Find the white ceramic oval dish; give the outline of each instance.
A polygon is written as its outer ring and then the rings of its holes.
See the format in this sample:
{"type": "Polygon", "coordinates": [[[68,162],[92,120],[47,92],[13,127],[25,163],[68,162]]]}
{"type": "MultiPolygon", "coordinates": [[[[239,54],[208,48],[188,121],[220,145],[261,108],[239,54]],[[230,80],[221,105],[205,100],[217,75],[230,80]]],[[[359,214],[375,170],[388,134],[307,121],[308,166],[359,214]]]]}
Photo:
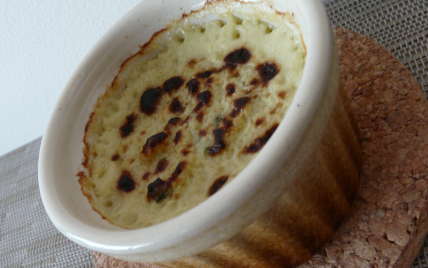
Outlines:
{"type": "Polygon", "coordinates": [[[279,199],[300,202],[286,190],[296,186],[296,180],[319,143],[337,104],[338,74],[338,62],[331,30],[322,2],[318,0],[269,0],[277,11],[292,13],[295,22],[299,25],[307,51],[306,63],[301,82],[293,101],[285,117],[269,141],[250,164],[235,178],[220,191],[194,208],[168,221],[142,229],[128,230],[117,227],[104,220],[91,207],[86,197],[82,194],[77,175],[83,157],[82,150],[85,125],[97,99],[111,82],[119,70],[121,63],[140,50],[140,46],[148,42],[152,35],[165,27],[171,20],[181,18],[182,14],[203,8],[205,0],[172,0],[154,1],[144,0],[113,26],[86,56],[65,87],[50,118],[41,146],[39,161],[39,183],[42,200],[49,217],[56,227],[66,236],[75,242],[90,249],[136,261],[169,261],[203,252],[222,242],[232,238],[275,207],[279,199]]]}

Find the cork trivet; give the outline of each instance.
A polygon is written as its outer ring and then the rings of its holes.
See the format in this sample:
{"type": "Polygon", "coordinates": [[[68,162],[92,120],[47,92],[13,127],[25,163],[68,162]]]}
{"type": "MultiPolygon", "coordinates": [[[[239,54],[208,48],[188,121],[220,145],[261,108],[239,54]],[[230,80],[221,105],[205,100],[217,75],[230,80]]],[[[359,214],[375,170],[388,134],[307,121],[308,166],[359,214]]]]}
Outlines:
{"type": "MultiPolygon", "coordinates": [[[[316,267],[410,267],[419,250],[428,231],[427,208],[428,184],[428,123],[428,107],[425,97],[416,81],[407,70],[391,53],[371,39],[348,30],[337,28],[335,32],[339,52],[342,83],[351,102],[353,112],[362,132],[363,165],[361,177],[361,186],[350,215],[341,226],[332,241],[306,263],[301,268],[316,267]]],[[[140,264],[121,261],[94,251],[95,267],[159,268],[152,264],[140,264]]]]}

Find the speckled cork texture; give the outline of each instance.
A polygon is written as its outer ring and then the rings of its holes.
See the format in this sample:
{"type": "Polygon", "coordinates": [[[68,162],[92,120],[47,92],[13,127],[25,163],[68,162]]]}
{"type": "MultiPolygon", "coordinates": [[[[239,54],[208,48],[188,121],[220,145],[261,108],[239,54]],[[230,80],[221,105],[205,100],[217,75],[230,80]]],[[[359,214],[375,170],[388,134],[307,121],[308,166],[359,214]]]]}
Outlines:
{"type": "MultiPolygon", "coordinates": [[[[352,110],[362,132],[363,165],[360,190],[352,208],[352,213],[342,225],[330,243],[326,246],[308,262],[299,267],[410,267],[419,250],[428,231],[427,208],[428,185],[427,158],[428,146],[427,104],[425,97],[416,81],[402,64],[384,48],[372,40],[348,30],[337,28],[335,32],[339,52],[342,83],[351,102],[352,110]]],[[[121,261],[94,251],[95,267],[130,267],[159,268],[152,264],[139,264],[121,261]]]]}
{"type": "Polygon", "coordinates": [[[341,77],[344,87],[351,102],[353,113],[358,122],[362,133],[363,165],[360,190],[353,206],[353,211],[350,217],[340,228],[331,243],[302,267],[410,267],[419,250],[428,231],[427,210],[428,182],[427,178],[428,146],[427,102],[418,84],[405,67],[383,47],[368,38],[344,29],[339,28],[335,30],[339,52],[341,68],[341,77]]]}

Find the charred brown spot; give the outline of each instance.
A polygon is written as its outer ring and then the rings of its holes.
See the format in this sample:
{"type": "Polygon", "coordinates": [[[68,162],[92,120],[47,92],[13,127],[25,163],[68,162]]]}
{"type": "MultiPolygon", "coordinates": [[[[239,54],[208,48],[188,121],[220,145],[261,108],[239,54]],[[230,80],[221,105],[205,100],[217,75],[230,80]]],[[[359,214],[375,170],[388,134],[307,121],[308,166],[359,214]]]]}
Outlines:
{"type": "Polygon", "coordinates": [[[256,139],[254,141],[251,145],[245,148],[244,148],[243,152],[248,154],[253,153],[255,153],[262,149],[265,144],[266,144],[277,128],[278,126],[278,124],[276,124],[273,126],[268,130],[267,130],[263,136],[256,139]]]}
{"type": "Polygon", "coordinates": [[[179,97],[175,97],[172,101],[170,105],[169,106],[169,110],[173,113],[182,113],[184,110],[184,108],[178,98],[179,97]]]}
{"type": "Polygon", "coordinates": [[[147,186],[148,191],[147,193],[147,197],[149,201],[153,200],[157,202],[159,202],[166,198],[170,195],[171,191],[172,190],[167,182],[159,178],[156,179],[156,180],[151,183],[147,186]]]}
{"type": "Polygon", "coordinates": [[[210,188],[208,192],[208,196],[212,196],[214,194],[227,182],[228,178],[228,176],[223,176],[216,179],[213,184],[210,188]]]}
{"type": "Polygon", "coordinates": [[[126,153],[128,149],[128,147],[125,143],[125,145],[123,145],[121,149],[122,151],[122,153],[126,153]]]}
{"type": "Polygon", "coordinates": [[[228,129],[229,128],[233,125],[233,122],[232,121],[227,119],[228,118],[223,118],[222,120],[224,127],[224,128],[228,129]]]}
{"type": "Polygon", "coordinates": [[[152,174],[150,172],[146,172],[142,177],[142,180],[146,181],[150,178],[148,177],[152,174]]]}
{"type": "Polygon", "coordinates": [[[162,132],[159,133],[152,136],[147,139],[146,143],[143,148],[143,153],[146,154],[151,150],[153,151],[156,146],[160,144],[166,139],[168,135],[166,133],[162,132]]]}
{"type": "Polygon", "coordinates": [[[255,123],[256,126],[258,126],[263,123],[264,119],[263,121],[263,118],[261,118],[257,119],[257,121],[255,123]]]}
{"type": "Polygon", "coordinates": [[[208,90],[196,95],[197,101],[198,99],[198,103],[197,105],[194,109],[195,112],[198,111],[204,106],[209,103],[210,100],[212,95],[211,94],[208,90]]]}
{"type": "Polygon", "coordinates": [[[240,73],[239,71],[235,69],[233,70],[234,69],[229,69],[229,74],[230,72],[231,77],[240,77],[240,73]]]}
{"type": "Polygon", "coordinates": [[[135,183],[129,171],[122,171],[122,173],[118,181],[117,185],[117,189],[124,192],[130,192],[134,190],[135,188],[135,183]]]}
{"type": "Polygon", "coordinates": [[[122,138],[124,138],[128,136],[133,132],[134,128],[134,122],[136,118],[135,114],[133,113],[126,117],[126,121],[120,128],[120,133],[122,138]]]}
{"type": "Polygon", "coordinates": [[[235,90],[235,85],[233,83],[229,83],[229,85],[228,83],[226,87],[227,95],[228,96],[230,96],[234,94],[235,90]]]}
{"type": "Polygon", "coordinates": [[[205,83],[206,87],[211,87],[213,82],[213,78],[211,77],[209,77],[206,81],[205,83]]]}
{"type": "Polygon", "coordinates": [[[168,177],[168,182],[171,183],[176,180],[177,180],[178,177],[182,172],[183,171],[186,164],[186,161],[183,161],[179,163],[176,168],[172,175],[171,175],[169,179],[168,177]]]}
{"type": "Polygon", "coordinates": [[[173,117],[175,118],[171,118],[168,122],[168,125],[172,126],[176,126],[181,120],[181,118],[177,117],[173,117]]]}
{"type": "Polygon", "coordinates": [[[278,108],[281,108],[283,104],[280,102],[279,104],[278,102],[274,109],[273,109],[268,113],[272,114],[275,114],[278,108]]]}
{"type": "Polygon", "coordinates": [[[280,92],[277,94],[281,99],[285,99],[286,95],[286,93],[287,92],[284,91],[280,92]]]}
{"type": "Polygon", "coordinates": [[[272,79],[278,74],[279,70],[275,63],[271,62],[267,62],[263,64],[257,66],[257,69],[262,80],[263,86],[266,86],[271,79],[272,79]]]}
{"type": "Polygon", "coordinates": [[[186,85],[187,89],[188,89],[190,94],[193,95],[198,92],[200,83],[197,79],[192,79],[188,81],[186,85]]]}
{"type": "Polygon", "coordinates": [[[255,78],[253,78],[250,83],[252,85],[256,85],[260,82],[259,79],[255,78]]]}
{"type": "Polygon", "coordinates": [[[177,131],[176,135],[174,139],[174,143],[177,144],[178,144],[179,140],[180,141],[182,134],[182,132],[181,131],[177,131]]]}
{"type": "Polygon", "coordinates": [[[196,118],[198,122],[202,122],[204,115],[203,111],[202,111],[200,112],[199,112],[197,116],[196,117],[196,118]]]}
{"type": "Polygon", "coordinates": [[[217,128],[213,130],[214,140],[214,145],[207,148],[206,151],[210,156],[214,156],[216,155],[224,149],[226,145],[223,139],[227,131],[227,128],[223,127],[224,128],[217,128]]]}
{"type": "Polygon", "coordinates": [[[177,125],[181,120],[181,118],[177,117],[173,117],[175,118],[171,118],[168,122],[164,129],[164,132],[168,134],[171,134],[171,131],[172,127],[177,125]]]}
{"type": "Polygon", "coordinates": [[[159,159],[158,165],[157,163],[156,169],[154,174],[160,173],[164,171],[167,167],[169,163],[166,159],[161,159],[160,161],[159,159]]]}
{"type": "Polygon", "coordinates": [[[194,59],[193,59],[189,61],[187,65],[191,68],[195,67],[193,66],[198,62],[194,59]]]}
{"type": "Polygon", "coordinates": [[[158,178],[153,182],[148,185],[148,190],[147,197],[149,201],[154,200],[157,202],[159,202],[171,195],[173,191],[172,184],[176,180],[183,170],[187,162],[183,161],[177,165],[177,166],[175,170],[167,180],[165,181],[159,178],[158,178]]]}
{"type": "Polygon", "coordinates": [[[207,78],[211,76],[213,72],[214,71],[209,71],[211,70],[207,71],[206,71],[198,73],[197,73],[196,77],[197,75],[197,78],[207,78]]]}
{"type": "Polygon", "coordinates": [[[144,135],[146,132],[144,129],[140,134],[140,135],[144,135]]]}
{"type": "Polygon", "coordinates": [[[182,125],[186,124],[189,120],[190,118],[188,115],[186,118],[182,123],[182,125]]]}
{"type": "Polygon", "coordinates": [[[92,112],[90,115],[89,119],[85,126],[85,133],[87,133],[89,128],[90,123],[92,122],[95,114],[95,112],[92,112]]]}
{"type": "Polygon", "coordinates": [[[119,157],[119,154],[116,154],[112,156],[111,159],[112,161],[116,161],[119,157]]]}
{"type": "Polygon", "coordinates": [[[214,138],[217,140],[219,140],[223,138],[227,131],[227,129],[223,127],[224,128],[218,128],[213,130],[214,138]]]}
{"type": "Polygon", "coordinates": [[[250,100],[250,98],[248,97],[241,97],[243,98],[236,99],[234,102],[234,107],[230,115],[233,118],[238,116],[241,111],[242,111],[245,106],[250,100]]]}
{"type": "Polygon", "coordinates": [[[184,83],[184,82],[183,78],[176,76],[178,77],[173,77],[165,81],[163,85],[163,90],[168,93],[170,93],[175,90],[179,89],[184,83]]]}
{"type": "Polygon", "coordinates": [[[186,156],[191,152],[187,149],[185,148],[181,150],[181,154],[184,156],[186,156]]]}
{"type": "Polygon", "coordinates": [[[207,133],[207,131],[205,130],[200,130],[199,133],[200,136],[205,136],[207,133]]]}
{"type": "Polygon", "coordinates": [[[224,58],[224,62],[225,62],[227,68],[231,69],[235,69],[238,65],[239,64],[244,64],[248,62],[251,57],[251,55],[249,51],[245,48],[240,48],[242,49],[238,49],[230,53],[224,58]]]}
{"type": "Polygon", "coordinates": [[[158,104],[163,93],[161,87],[156,87],[158,88],[150,88],[145,91],[142,95],[140,99],[140,108],[142,112],[148,115],[149,115],[153,114],[156,110],[158,104]]]}

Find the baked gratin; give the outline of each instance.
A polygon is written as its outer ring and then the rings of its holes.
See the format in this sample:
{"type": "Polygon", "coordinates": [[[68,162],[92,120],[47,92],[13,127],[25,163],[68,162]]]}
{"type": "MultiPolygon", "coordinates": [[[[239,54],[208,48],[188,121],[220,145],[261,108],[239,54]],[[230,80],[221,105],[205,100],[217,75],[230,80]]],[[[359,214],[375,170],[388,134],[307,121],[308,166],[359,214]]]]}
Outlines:
{"type": "Polygon", "coordinates": [[[292,14],[282,14],[263,4],[232,2],[209,2],[202,10],[183,16],[182,20],[171,22],[167,28],[157,33],[142,47],[141,51],[125,61],[111,85],[98,100],[86,126],[84,140],[85,144],[83,165],[87,171],[79,173],[81,189],[95,210],[111,223],[124,228],[139,228],[162,222],[189,210],[214,194],[232,180],[255,156],[267,142],[283,118],[292,100],[301,78],[305,62],[305,48],[297,28],[292,25],[292,14]]]}

